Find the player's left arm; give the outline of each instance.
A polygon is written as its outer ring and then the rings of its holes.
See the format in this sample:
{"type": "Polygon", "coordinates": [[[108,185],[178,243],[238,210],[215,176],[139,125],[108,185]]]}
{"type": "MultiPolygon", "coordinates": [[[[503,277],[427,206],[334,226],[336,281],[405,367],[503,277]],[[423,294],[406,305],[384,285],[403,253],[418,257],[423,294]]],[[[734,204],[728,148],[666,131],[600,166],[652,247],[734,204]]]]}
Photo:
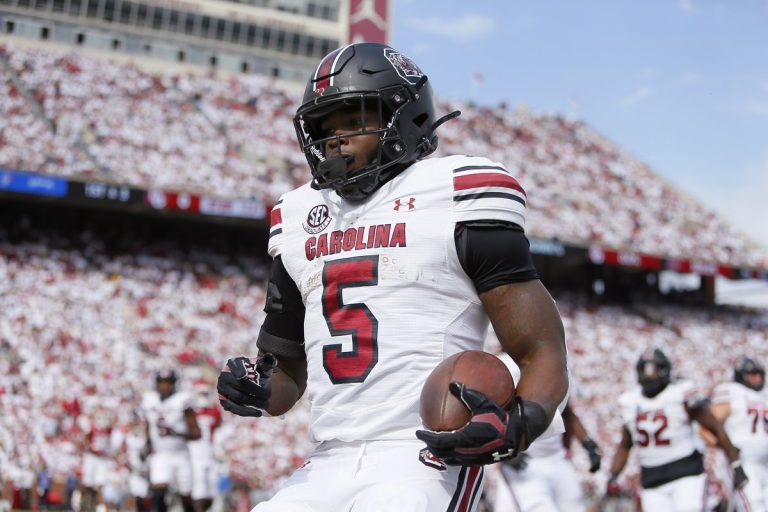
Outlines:
{"type": "Polygon", "coordinates": [[[456,239],[457,251],[464,270],[473,282],[503,350],[509,354],[520,368],[521,375],[516,387],[517,396],[523,400],[528,413],[526,438],[522,447],[527,446],[547,428],[568,392],[568,379],[564,330],[560,316],[553,299],[541,282],[532,260],[527,239],[522,228],[514,223],[497,221],[475,221],[461,224],[456,239]]]}
{"type": "Polygon", "coordinates": [[[201,437],[201,432],[197,421],[197,417],[195,412],[192,408],[188,408],[184,410],[184,418],[187,429],[187,432],[185,438],[190,441],[200,439],[201,437]]]}
{"type": "Polygon", "coordinates": [[[457,223],[455,238],[457,254],[462,267],[473,283],[503,348],[522,369],[515,398],[507,411],[478,391],[466,388],[462,385],[451,386],[451,391],[460,398],[473,414],[470,422],[458,431],[447,433],[420,431],[416,435],[427,444],[432,452],[452,464],[470,465],[491,463],[513,457],[526,448],[547,429],[567,393],[568,381],[563,325],[553,300],[540,281],[530,255],[528,242],[521,227],[513,223],[495,220],[457,223]]]}
{"type": "Polygon", "coordinates": [[[517,395],[526,402],[531,415],[528,419],[531,428],[525,441],[526,447],[547,428],[568,391],[568,379],[563,325],[552,298],[539,280],[533,280],[499,286],[481,294],[481,298],[502,347],[520,367],[521,376],[516,388],[517,395]]]}

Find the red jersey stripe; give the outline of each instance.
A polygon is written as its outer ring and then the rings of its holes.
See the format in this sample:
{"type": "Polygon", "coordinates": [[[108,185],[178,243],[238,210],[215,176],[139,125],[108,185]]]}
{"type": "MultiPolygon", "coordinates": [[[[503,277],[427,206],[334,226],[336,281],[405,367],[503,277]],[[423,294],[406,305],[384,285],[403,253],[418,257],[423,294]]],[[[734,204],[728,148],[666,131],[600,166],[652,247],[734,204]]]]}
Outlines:
{"type": "Polygon", "coordinates": [[[270,228],[282,223],[281,209],[279,208],[273,208],[271,212],[270,219],[270,228]]]}
{"type": "Polygon", "coordinates": [[[472,466],[468,473],[464,493],[458,508],[458,512],[468,512],[471,505],[471,498],[481,470],[481,466],[472,466]]]}
{"type": "Polygon", "coordinates": [[[526,198],[527,196],[523,188],[516,179],[508,175],[496,173],[481,173],[458,176],[454,176],[454,191],[464,190],[481,187],[500,187],[513,189],[523,194],[526,198]]]}

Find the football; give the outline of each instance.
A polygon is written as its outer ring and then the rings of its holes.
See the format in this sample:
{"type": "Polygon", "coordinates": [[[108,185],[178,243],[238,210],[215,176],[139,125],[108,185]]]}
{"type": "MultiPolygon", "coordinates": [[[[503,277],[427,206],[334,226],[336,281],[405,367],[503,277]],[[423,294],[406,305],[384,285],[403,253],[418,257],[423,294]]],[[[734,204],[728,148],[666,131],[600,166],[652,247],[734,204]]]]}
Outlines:
{"type": "Polygon", "coordinates": [[[425,427],[434,431],[451,431],[460,428],[469,421],[471,414],[464,404],[449,391],[449,384],[454,381],[463,383],[468,387],[482,392],[503,407],[510,404],[515,394],[515,388],[512,376],[505,364],[498,357],[486,352],[472,350],[457,353],[442,361],[429,375],[422,389],[420,400],[420,416],[425,427]]]}

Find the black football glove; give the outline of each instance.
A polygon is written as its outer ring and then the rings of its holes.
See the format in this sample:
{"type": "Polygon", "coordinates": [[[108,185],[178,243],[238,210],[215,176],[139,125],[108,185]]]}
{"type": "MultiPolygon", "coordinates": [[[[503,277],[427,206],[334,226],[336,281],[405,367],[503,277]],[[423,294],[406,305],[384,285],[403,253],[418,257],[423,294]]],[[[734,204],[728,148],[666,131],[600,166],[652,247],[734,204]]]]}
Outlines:
{"type": "Polygon", "coordinates": [[[749,481],[747,476],[742,467],[741,462],[738,460],[731,463],[731,467],[733,468],[733,486],[734,490],[738,490],[743,488],[749,481]]]}
{"type": "Polygon", "coordinates": [[[601,464],[601,452],[598,446],[595,441],[588,437],[580,443],[587,452],[590,462],[589,472],[593,473],[597,472],[600,468],[601,464]]]}
{"type": "Polygon", "coordinates": [[[270,380],[278,362],[273,354],[267,353],[257,358],[239,357],[228,359],[218,378],[217,389],[221,406],[226,410],[240,416],[259,417],[263,415],[268,405],[271,394],[270,380]]]}
{"type": "Polygon", "coordinates": [[[529,445],[535,437],[545,430],[546,426],[545,412],[540,405],[515,397],[510,411],[505,410],[481,392],[467,388],[462,383],[452,382],[449,386],[450,391],[462,401],[472,414],[469,422],[458,430],[449,432],[417,431],[416,436],[425,443],[433,454],[443,459],[447,464],[467,466],[490,464],[514,457],[529,445]]]}

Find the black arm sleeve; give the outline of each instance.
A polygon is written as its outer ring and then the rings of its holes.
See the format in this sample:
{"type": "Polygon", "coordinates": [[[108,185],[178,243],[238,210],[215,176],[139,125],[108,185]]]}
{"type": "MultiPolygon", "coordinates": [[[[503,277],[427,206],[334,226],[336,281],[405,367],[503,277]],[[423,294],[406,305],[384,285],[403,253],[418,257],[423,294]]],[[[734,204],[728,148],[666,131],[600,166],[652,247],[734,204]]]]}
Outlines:
{"type": "Polygon", "coordinates": [[[478,293],[482,293],[502,285],[539,279],[539,275],[533,263],[529,248],[529,243],[522,228],[516,224],[502,221],[490,221],[457,222],[455,234],[455,243],[459,259],[464,270],[473,282],[478,293]]]}
{"type": "Polygon", "coordinates": [[[270,273],[264,310],[267,314],[257,340],[257,347],[263,352],[270,352],[278,356],[294,358],[305,358],[303,329],[305,309],[299,290],[282,263],[281,257],[277,257],[273,262],[270,273]]]}

